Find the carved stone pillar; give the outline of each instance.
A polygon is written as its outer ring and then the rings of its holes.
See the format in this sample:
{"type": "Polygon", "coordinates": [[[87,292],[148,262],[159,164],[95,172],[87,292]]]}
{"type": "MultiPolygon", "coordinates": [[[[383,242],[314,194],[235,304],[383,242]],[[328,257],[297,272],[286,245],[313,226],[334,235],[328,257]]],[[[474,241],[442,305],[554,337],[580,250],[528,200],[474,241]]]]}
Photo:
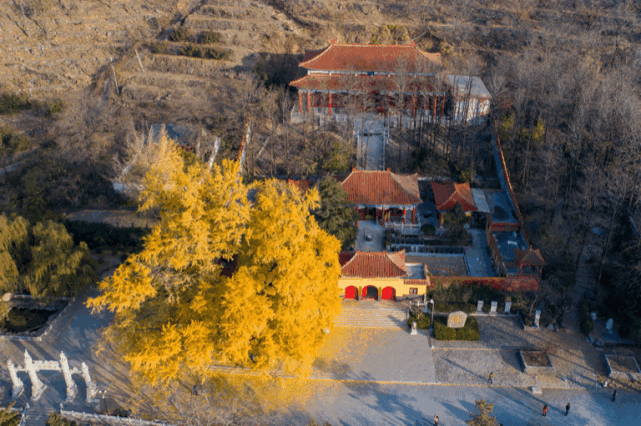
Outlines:
{"type": "Polygon", "coordinates": [[[63,374],[65,379],[67,396],[67,401],[70,401],[76,397],[78,392],[76,384],[73,380],[72,375],[69,368],[68,361],[64,353],[61,350],[60,357],[60,363],[63,374]]]}
{"type": "Polygon", "coordinates": [[[96,385],[92,382],[89,371],[88,367],[84,361],[81,366],[82,374],[86,384],[87,390],[87,400],[94,398],[97,393],[97,389],[96,385]]]}
{"type": "Polygon", "coordinates": [[[7,360],[7,364],[13,387],[12,388],[12,398],[15,399],[21,394],[24,389],[24,384],[21,379],[17,376],[17,372],[13,363],[11,360],[7,360]]]}
{"type": "Polygon", "coordinates": [[[25,350],[25,367],[29,375],[32,385],[32,400],[37,400],[45,389],[46,387],[42,381],[38,378],[37,371],[34,366],[33,361],[27,350],[25,350]]]}

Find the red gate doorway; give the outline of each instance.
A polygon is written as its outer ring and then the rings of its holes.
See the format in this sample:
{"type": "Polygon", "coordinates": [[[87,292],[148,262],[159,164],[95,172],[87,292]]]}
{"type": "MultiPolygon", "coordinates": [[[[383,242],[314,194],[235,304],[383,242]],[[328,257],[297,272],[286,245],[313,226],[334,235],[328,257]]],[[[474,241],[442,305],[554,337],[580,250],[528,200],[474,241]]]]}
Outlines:
{"type": "Polygon", "coordinates": [[[345,290],[345,299],[355,299],[357,295],[357,291],[356,287],[352,286],[348,286],[345,290]]]}
{"type": "Polygon", "coordinates": [[[391,287],[385,287],[382,291],[382,300],[395,300],[395,288],[391,287]]]}
{"type": "Polygon", "coordinates": [[[362,295],[364,299],[371,299],[378,300],[378,290],[376,287],[372,286],[366,286],[362,291],[362,295]]]}

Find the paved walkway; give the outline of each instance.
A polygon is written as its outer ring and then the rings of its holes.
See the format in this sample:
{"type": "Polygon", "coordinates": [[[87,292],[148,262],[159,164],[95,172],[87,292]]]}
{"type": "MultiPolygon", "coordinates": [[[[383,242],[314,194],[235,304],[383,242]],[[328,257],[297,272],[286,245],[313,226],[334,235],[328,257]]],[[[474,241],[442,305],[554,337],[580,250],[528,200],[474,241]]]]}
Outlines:
{"type": "Polygon", "coordinates": [[[337,327],[330,335],[318,354],[311,377],[317,379],[353,380],[383,382],[424,383],[436,383],[436,373],[428,338],[426,331],[419,330],[418,335],[410,335],[409,328],[385,329],[374,329],[337,327]]]}
{"type": "Polygon", "coordinates": [[[486,250],[487,244],[486,238],[484,230],[476,229],[468,229],[468,231],[472,236],[474,245],[465,247],[465,255],[467,262],[470,276],[481,277],[493,277],[495,274],[491,264],[491,259],[486,250]]]}
{"type": "Polygon", "coordinates": [[[568,312],[564,315],[564,327],[574,333],[581,333],[580,328],[580,322],[578,314],[578,304],[587,290],[593,291],[596,284],[592,269],[587,262],[591,254],[592,246],[587,245],[581,255],[575,278],[575,283],[569,296],[572,301],[572,306],[568,312]]]}
{"type": "Polygon", "coordinates": [[[381,252],[384,250],[383,243],[384,227],[371,220],[372,221],[364,220],[358,221],[358,231],[355,243],[356,250],[368,252],[381,252]],[[366,239],[366,235],[371,236],[371,240],[366,239]]]}
{"type": "Polygon", "coordinates": [[[364,130],[362,119],[356,120],[354,124],[354,134],[357,139],[358,153],[365,164],[365,170],[384,170],[385,166],[385,125],[383,116],[377,116],[373,114],[367,114],[364,125],[364,130]]]}

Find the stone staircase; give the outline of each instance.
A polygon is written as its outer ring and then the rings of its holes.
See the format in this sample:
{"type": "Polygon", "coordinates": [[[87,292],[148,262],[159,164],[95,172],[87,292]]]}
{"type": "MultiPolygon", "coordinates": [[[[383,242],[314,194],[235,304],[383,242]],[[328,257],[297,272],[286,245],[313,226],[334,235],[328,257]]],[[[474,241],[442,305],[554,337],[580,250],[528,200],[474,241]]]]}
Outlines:
{"type": "Polygon", "coordinates": [[[22,424],[25,426],[43,426],[48,419],[50,413],[54,411],[51,406],[34,403],[30,403],[33,405],[27,411],[27,415],[24,423],[22,424]]]}
{"type": "Polygon", "coordinates": [[[365,307],[343,306],[341,314],[337,318],[335,324],[339,327],[377,328],[400,328],[407,327],[406,318],[406,311],[397,308],[381,307],[374,306],[370,307],[365,307]]]}
{"type": "Polygon", "coordinates": [[[567,333],[576,334],[580,333],[580,323],[578,315],[578,304],[587,290],[593,291],[595,284],[595,278],[589,265],[587,262],[591,253],[595,249],[591,246],[587,246],[582,253],[576,273],[575,283],[569,296],[572,301],[572,308],[565,314],[564,321],[567,333]]]}

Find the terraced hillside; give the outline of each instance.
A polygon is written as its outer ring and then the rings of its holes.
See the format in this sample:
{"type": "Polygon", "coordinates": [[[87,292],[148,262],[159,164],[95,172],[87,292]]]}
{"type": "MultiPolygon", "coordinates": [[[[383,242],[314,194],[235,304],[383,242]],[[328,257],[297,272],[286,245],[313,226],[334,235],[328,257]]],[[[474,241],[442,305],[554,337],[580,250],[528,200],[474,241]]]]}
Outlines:
{"type": "Polygon", "coordinates": [[[154,36],[176,11],[177,0],[164,1],[154,0],[142,2],[119,0],[104,2],[96,0],[85,0],[81,1],[61,0],[57,2],[50,0],[26,0],[22,1],[3,1],[0,16],[0,76],[0,90],[27,94],[35,98],[55,98],[69,91],[86,87],[94,81],[98,73],[109,70],[110,58],[118,59],[123,48],[138,40],[144,40],[154,36]]]}

